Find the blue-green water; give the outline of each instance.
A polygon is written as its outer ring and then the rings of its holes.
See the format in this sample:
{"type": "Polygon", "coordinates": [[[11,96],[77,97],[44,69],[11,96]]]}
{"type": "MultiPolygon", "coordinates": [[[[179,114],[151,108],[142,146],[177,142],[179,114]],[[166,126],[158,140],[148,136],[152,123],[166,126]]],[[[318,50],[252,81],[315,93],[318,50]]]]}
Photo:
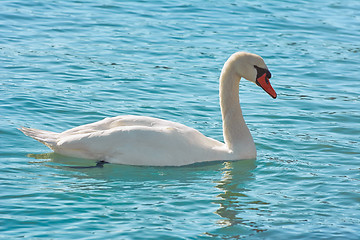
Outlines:
{"type": "Polygon", "coordinates": [[[53,1],[1,0],[0,6],[0,239],[242,239],[360,239],[360,67],[360,2],[355,0],[343,1],[305,1],[169,1],[53,1]],[[272,83],[279,96],[275,101],[254,84],[243,81],[239,92],[244,115],[256,143],[258,154],[257,160],[217,163],[176,168],[139,167],[108,164],[101,169],[71,169],[69,165],[92,166],[94,162],[51,154],[45,146],[23,135],[15,128],[22,126],[58,131],[99,120],[105,117],[126,114],[146,115],[176,121],[198,129],[207,136],[222,140],[221,116],[218,101],[218,79],[223,63],[232,53],[241,50],[259,54],[264,58],[273,75],[272,83]]]}

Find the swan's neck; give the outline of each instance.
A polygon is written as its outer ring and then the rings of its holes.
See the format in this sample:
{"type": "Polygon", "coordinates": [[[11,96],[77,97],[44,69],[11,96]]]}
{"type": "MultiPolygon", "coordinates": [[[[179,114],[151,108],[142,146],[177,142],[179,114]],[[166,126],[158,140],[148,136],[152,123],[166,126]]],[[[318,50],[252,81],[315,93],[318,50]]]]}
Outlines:
{"type": "Polygon", "coordinates": [[[239,98],[239,87],[241,76],[235,71],[234,62],[232,61],[227,61],[222,70],[220,78],[220,103],[222,115],[223,125],[223,130],[224,140],[229,150],[236,154],[240,154],[244,155],[245,153],[249,154],[249,157],[253,157],[252,155],[256,154],[255,146],[250,132],[247,126],[243,117],[242,112],[240,105],[239,98]]]}

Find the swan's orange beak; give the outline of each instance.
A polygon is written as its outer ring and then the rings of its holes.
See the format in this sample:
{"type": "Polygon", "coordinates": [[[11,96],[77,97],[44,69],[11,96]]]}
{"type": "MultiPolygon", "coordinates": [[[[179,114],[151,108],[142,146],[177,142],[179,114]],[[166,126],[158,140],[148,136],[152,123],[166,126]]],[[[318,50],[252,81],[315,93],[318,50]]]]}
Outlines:
{"type": "Polygon", "coordinates": [[[268,93],[271,97],[275,99],[277,96],[276,92],[275,91],[272,87],[266,73],[263,74],[263,75],[256,79],[256,84],[259,86],[268,93]]]}

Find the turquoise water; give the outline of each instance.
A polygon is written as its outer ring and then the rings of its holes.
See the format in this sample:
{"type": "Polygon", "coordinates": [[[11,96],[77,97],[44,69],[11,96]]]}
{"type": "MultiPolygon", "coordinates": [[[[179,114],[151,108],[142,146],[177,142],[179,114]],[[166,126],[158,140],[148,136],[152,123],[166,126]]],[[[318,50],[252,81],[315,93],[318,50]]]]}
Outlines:
{"type": "Polygon", "coordinates": [[[360,1],[299,1],[138,1],[19,1],[1,0],[0,8],[0,239],[9,239],[321,239],[360,239],[360,99],[359,95],[360,31],[360,1]],[[278,94],[278,99],[274,100],[254,84],[243,81],[239,92],[244,115],[256,143],[259,157],[255,160],[225,162],[176,168],[138,167],[108,164],[101,168],[75,169],[68,166],[94,166],[94,161],[69,158],[51,153],[45,146],[23,135],[15,128],[22,126],[58,131],[99,120],[105,117],[126,114],[146,115],[176,121],[198,129],[207,136],[223,141],[218,96],[218,78],[223,64],[232,53],[241,50],[259,54],[264,58],[273,75],[272,83],[278,94]]]}

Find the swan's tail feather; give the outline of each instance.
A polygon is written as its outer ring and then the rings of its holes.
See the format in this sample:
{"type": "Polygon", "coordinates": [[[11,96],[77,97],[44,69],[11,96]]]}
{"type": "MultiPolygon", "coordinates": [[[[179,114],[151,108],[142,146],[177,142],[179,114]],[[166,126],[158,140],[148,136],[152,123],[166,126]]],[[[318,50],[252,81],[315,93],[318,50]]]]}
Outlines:
{"type": "Polygon", "coordinates": [[[53,150],[56,145],[56,143],[59,133],[48,131],[35,129],[23,127],[19,128],[18,129],[26,135],[42,143],[48,147],[53,150]]]}

